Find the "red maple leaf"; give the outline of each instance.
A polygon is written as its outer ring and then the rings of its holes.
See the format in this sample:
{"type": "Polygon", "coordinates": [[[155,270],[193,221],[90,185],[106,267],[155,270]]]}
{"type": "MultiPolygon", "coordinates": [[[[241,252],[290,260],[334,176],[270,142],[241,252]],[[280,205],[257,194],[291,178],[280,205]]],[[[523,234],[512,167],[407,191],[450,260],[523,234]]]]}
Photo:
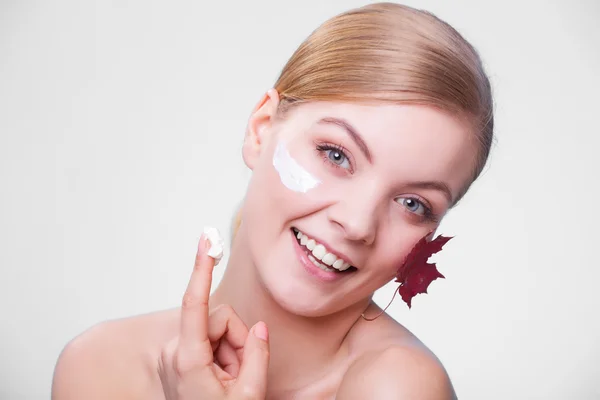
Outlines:
{"type": "Polygon", "coordinates": [[[436,264],[427,262],[430,256],[440,251],[442,248],[452,237],[445,237],[441,235],[428,242],[427,237],[433,232],[430,232],[416,243],[406,258],[403,264],[399,269],[395,281],[400,283],[398,290],[402,298],[411,309],[411,300],[416,294],[423,293],[427,293],[427,289],[431,282],[438,278],[445,278],[436,268],[436,264]]]}

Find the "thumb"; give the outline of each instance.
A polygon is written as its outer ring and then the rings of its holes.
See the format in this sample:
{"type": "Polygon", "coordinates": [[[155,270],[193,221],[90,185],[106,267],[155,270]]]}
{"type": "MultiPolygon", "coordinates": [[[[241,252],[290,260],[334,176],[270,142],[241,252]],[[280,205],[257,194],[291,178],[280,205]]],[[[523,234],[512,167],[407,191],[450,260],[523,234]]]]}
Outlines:
{"type": "Polygon", "coordinates": [[[264,399],[266,395],[267,381],[267,375],[269,360],[269,353],[268,330],[266,324],[261,321],[254,325],[251,329],[244,345],[243,359],[239,375],[236,381],[234,392],[243,399],[264,399]]]}

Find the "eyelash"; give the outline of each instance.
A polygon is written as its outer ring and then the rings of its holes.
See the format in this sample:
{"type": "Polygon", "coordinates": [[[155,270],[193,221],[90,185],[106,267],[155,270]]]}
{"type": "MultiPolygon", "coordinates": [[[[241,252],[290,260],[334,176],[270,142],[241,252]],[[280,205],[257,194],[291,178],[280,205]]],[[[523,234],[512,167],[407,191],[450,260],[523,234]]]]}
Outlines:
{"type": "Polygon", "coordinates": [[[351,158],[348,154],[349,153],[342,145],[338,145],[330,143],[316,143],[316,151],[323,159],[326,162],[330,165],[335,168],[341,169],[350,173],[354,173],[354,167],[353,162],[351,158]],[[326,152],[328,151],[334,151],[340,153],[347,160],[350,165],[349,169],[344,168],[334,163],[327,157],[326,152]]]}
{"type": "Polygon", "coordinates": [[[419,218],[423,221],[430,223],[435,223],[439,222],[439,218],[425,202],[418,197],[413,196],[409,197],[401,197],[399,198],[409,199],[417,202],[423,207],[424,211],[423,216],[410,211],[402,204],[400,204],[408,213],[419,218]]]}
{"type": "MultiPolygon", "coordinates": [[[[348,156],[348,152],[343,146],[330,143],[315,143],[317,152],[322,159],[332,167],[353,173],[354,171],[352,159],[348,156]],[[348,160],[351,169],[346,169],[334,163],[327,157],[326,152],[329,151],[334,151],[339,153],[348,160]]],[[[425,202],[418,197],[413,196],[405,198],[418,202],[423,207],[424,211],[422,216],[408,210],[405,206],[401,204],[405,211],[409,213],[412,216],[420,218],[422,221],[430,223],[437,223],[440,219],[425,202]]]]}

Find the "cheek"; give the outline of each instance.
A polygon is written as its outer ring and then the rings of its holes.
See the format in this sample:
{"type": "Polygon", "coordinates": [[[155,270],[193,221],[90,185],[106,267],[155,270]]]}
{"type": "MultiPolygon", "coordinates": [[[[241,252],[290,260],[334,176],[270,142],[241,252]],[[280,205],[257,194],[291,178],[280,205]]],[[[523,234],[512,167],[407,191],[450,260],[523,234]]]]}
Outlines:
{"type": "Polygon", "coordinates": [[[318,207],[327,201],[331,186],[331,177],[324,173],[324,167],[318,157],[307,148],[297,154],[291,154],[284,142],[280,140],[270,152],[261,157],[254,170],[249,188],[249,193],[259,208],[263,209],[269,214],[276,214],[286,218],[298,217],[305,213],[310,212],[312,208],[318,207]]]}
{"type": "Polygon", "coordinates": [[[321,184],[321,180],[312,174],[301,164],[293,158],[286,147],[285,142],[279,142],[274,151],[272,162],[274,169],[276,170],[283,185],[293,192],[304,193],[316,188],[321,184]]]}
{"type": "Polygon", "coordinates": [[[385,241],[379,241],[378,246],[375,252],[377,255],[373,260],[377,273],[385,276],[390,279],[394,278],[398,271],[403,265],[404,261],[414,246],[424,235],[423,231],[419,229],[410,229],[405,226],[405,230],[401,233],[392,234],[388,234],[385,241]]]}
{"type": "Polygon", "coordinates": [[[315,192],[321,185],[320,179],[311,173],[292,157],[283,145],[278,144],[271,155],[262,158],[260,164],[260,169],[254,172],[253,176],[256,186],[265,202],[273,214],[292,207],[296,204],[308,198],[308,194],[315,192]]]}
{"type": "Polygon", "coordinates": [[[295,184],[293,178],[298,176],[299,170],[294,168],[286,158],[280,156],[279,160],[275,157],[281,171],[278,171],[273,162],[274,158],[272,154],[266,154],[257,161],[246,194],[243,219],[252,233],[253,240],[259,240],[255,236],[262,236],[267,241],[273,241],[273,235],[280,233],[286,223],[307,208],[309,201],[309,194],[317,189],[310,189],[305,193],[289,188],[295,184]]]}

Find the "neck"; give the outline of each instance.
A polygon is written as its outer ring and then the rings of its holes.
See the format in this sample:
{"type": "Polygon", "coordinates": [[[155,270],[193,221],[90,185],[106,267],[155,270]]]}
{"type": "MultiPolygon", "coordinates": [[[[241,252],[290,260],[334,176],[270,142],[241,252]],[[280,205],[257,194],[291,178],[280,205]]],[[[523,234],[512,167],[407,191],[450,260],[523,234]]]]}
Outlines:
{"type": "Polygon", "coordinates": [[[238,235],[233,245],[227,268],[219,285],[211,297],[211,308],[220,304],[229,304],[249,328],[259,321],[263,321],[268,325],[270,342],[269,387],[271,392],[295,390],[317,381],[330,371],[334,364],[348,353],[345,338],[369,303],[369,299],[334,314],[313,318],[296,315],[284,309],[276,302],[263,285],[255,267],[251,261],[243,235],[238,235]]]}

